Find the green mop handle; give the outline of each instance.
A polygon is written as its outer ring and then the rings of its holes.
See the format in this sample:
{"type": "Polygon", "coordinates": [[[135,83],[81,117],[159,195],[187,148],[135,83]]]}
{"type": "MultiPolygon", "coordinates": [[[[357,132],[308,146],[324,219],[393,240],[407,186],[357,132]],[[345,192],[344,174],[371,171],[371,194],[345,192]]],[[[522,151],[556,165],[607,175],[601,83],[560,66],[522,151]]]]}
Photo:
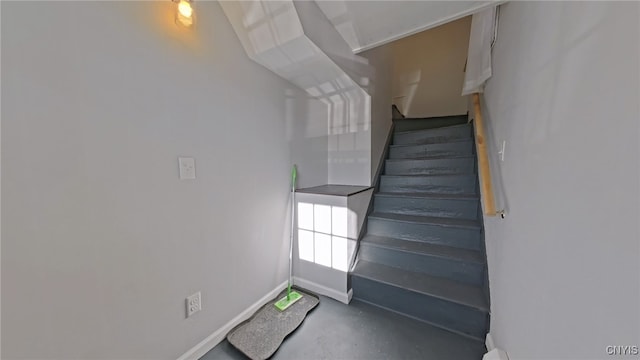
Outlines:
{"type": "Polygon", "coordinates": [[[291,201],[291,230],[290,235],[289,258],[289,278],[287,292],[287,300],[290,300],[291,287],[292,279],[292,260],[293,250],[294,228],[295,202],[295,189],[297,174],[297,169],[295,163],[292,168],[291,177],[292,192],[291,201]]]}
{"type": "Polygon", "coordinates": [[[295,191],[296,180],[297,176],[297,169],[296,165],[293,165],[291,174],[292,186],[292,191],[295,191]]]}

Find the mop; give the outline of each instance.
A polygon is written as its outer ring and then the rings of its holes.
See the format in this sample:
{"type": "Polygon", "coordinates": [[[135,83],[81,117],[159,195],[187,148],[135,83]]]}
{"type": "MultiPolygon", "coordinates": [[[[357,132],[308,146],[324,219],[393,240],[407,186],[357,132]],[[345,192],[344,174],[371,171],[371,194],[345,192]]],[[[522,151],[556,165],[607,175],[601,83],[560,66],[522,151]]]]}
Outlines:
{"type": "Polygon", "coordinates": [[[295,199],[295,187],[297,172],[294,164],[291,175],[292,183],[291,206],[291,232],[289,242],[289,276],[286,290],[277,297],[259,309],[252,317],[238,325],[227,334],[227,339],[230,344],[252,360],[262,360],[267,359],[275,353],[286,337],[299,327],[305,318],[308,312],[315,308],[319,302],[319,296],[298,288],[292,291],[292,266],[295,199]]]}
{"type": "Polygon", "coordinates": [[[299,292],[291,291],[292,279],[292,260],[293,248],[294,226],[295,198],[295,187],[297,175],[297,170],[295,165],[293,165],[291,175],[292,190],[291,191],[291,226],[289,248],[289,275],[287,289],[287,295],[274,304],[278,310],[283,311],[295,303],[303,297],[299,292]]]}

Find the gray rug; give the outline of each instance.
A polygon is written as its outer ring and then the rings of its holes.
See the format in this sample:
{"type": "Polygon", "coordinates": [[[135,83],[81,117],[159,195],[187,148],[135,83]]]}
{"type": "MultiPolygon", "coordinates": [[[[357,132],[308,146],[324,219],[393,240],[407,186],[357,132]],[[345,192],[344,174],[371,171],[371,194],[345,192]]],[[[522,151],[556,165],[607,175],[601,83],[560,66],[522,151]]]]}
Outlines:
{"type": "Polygon", "coordinates": [[[302,323],[308,312],[315,308],[319,302],[319,297],[296,287],[292,287],[304,297],[299,300],[281,313],[273,304],[286,295],[286,291],[283,292],[256,312],[251,318],[237,326],[227,334],[227,341],[249,358],[253,360],[262,360],[267,359],[275,353],[282,343],[285,338],[295,330],[302,323]]]}

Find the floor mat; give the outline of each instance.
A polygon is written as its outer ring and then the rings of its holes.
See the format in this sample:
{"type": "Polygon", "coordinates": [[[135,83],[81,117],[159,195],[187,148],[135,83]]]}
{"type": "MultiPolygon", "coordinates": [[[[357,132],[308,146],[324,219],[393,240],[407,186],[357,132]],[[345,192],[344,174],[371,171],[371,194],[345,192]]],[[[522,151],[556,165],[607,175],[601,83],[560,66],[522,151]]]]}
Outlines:
{"type": "Polygon", "coordinates": [[[295,330],[302,323],[308,312],[315,308],[319,302],[319,297],[301,289],[294,287],[296,291],[303,295],[301,299],[282,312],[277,309],[274,304],[286,294],[285,290],[275,298],[260,309],[249,319],[239,325],[228,333],[227,338],[228,342],[252,360],[262,360],[267,359],[275,353],[282,343],[285,338],[295,330]]]}

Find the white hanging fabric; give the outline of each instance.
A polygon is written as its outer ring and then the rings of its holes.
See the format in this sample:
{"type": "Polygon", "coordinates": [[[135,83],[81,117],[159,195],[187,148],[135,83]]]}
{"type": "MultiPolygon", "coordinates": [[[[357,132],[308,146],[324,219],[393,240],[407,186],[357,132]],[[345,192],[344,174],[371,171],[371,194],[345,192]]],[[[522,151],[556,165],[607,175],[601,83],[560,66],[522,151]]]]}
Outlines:
{"type": "Polygon", "coordinates": [[[483,91],[484,83],[492,76],[491,59],[491,47],[494,35],[496,16],[496,7],[492,7],[475,14],[472,17],[467,62],[465,76],[462,93],[462,96],[483,91]]]}

